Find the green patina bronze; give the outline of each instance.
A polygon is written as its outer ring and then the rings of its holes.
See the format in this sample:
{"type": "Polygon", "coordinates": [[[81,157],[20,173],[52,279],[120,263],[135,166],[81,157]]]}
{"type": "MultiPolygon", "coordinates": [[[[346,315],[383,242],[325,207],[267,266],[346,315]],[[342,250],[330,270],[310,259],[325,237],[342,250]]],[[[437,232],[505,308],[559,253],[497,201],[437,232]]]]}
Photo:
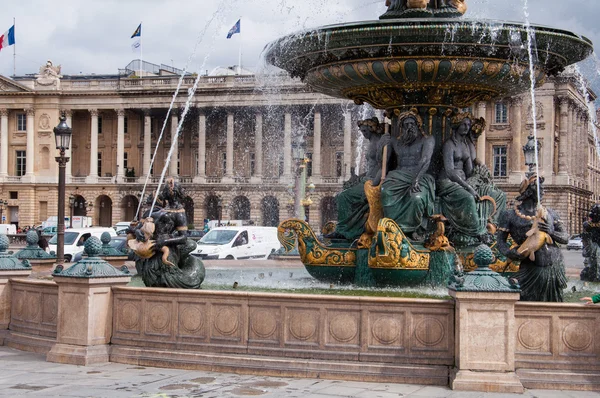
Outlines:
{"type": "Polygon", "coordinates": [[[65,270],[60,264],[56,268],[52,276],[59,277],[84,278],[92,279],[95,278],[105,278],[126,277],[130,276],[129,271],[125,265],[120,271],[116,269],[106,261],[102,260],[99,256],[102,250],[102,244],[98,238],[94,237],[90,237],[84,244],[84,250],[87,255],[87,257],[65,270]]]}
{"type": "Polygon", "coordinates": [[[27,247],[15,253],[15,257],[22,259],[35,260],[56,259],[56,256],[54,252],[47,253],[47,252],[39,247],[39,237],[36,231],[31,230],[26,233],[26,239],[27,247]]]}
{"type": "Polygon", "coordinates": [[[3,234],[0,234],[0,271],[7,270],[32,270],[28,260],[22,260],[14,256],[12,252],[8,252],[9,244],[9,240],[7,236],[3,234]]]}
{"type": "Polygon", "coordinates": [[[99,255],[101,257],[122,257],[127,255],[127,253],[116,249],[110,245],[111,240],[112,240],[111,236],[108,232],[104,232],[101,236],[100,240],[102,244],[101,251],[99,255]]]}
{"type": "Polygon", "coordinates": [[[487,245],[479,245],[475,251],[474,256],[474,260],[478,267],[475,271],[466,273],[458,272],[450,278],[448,285],[449,290],[464,292],[507,292],[520,293],[518,282],[512,278],[508,280],[497,272],[492,271],[489,267],[495,260],[492,250],[487,245]]]}

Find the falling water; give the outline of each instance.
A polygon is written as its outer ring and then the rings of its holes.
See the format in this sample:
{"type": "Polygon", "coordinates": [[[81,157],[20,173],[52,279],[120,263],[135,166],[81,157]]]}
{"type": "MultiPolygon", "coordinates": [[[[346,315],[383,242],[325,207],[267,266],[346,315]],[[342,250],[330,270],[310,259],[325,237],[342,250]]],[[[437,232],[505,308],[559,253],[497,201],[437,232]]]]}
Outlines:
{"type": "MultiPolygon", "coordinates": [[[[138,217],[142,205],[144,201],[144,197],[147,186],[150,179],[150,170],[152,170],[156,157],[161,142],[171,113],[175,102],[182,86],[186,72],[190,64],[195,57],[198,47],[203,40],[208,29],[216,18],[224,9],[224,7],[227,2],[223,0],[219,5],[217,9],[213,14],[198,36],[192,52],[188,58],[180,76],[176,89],[172,98],[160,133],[156,145],[155,150],[152,156],[148,174],[146,176],[143,188],[141,194],[136,213],[136,217],[138,217]]],[[[159,183],[151,210],[152,210],[160,189],[160,185],[159,183]]],[[[166,168],[168,165],[168,161],[165,166],[166,168]]]]}
{"type": "MultiPolygon", "coordinates": [[[[536,177],[540,177],[539,176],[539,154],[537,148],[538,137],[537,134],[537,111],[535,98],[535,87],[536,83],[535,70],[533,55],[533,47],[534,33],[531,27],[529,19],[528,0],[524,0],[524,7],[525,25],[527,33],[527,47],[529,59],[530,88],[531,102],[534,142],[536,143],[535,158],[536,177]]],[[[538,206],[541,206],[540,183],[540,179],[536,178],[537,190],[537,200],[538,206]]]]}
{"type": "MultiPolygon", "coordinates": [[[[188,96],[180,119],[175,134],[171,138],[171,144],[154,197],[149,214],[152,214],[163,182],[171,160],[172,155],[178,143],[178,139],[184,122],[199,84],[201,77],[199,73],[195,79],[193,87],[188,90],[188,96]]],[[[230,9],[235,4],[235,0],[231,1],[222,0],[217,9],[210,19],[208,25],[218,17],[220,17],[218,27],[222,26],[224,17],[226,16],[226,10],[230,9]]],[[[213,49],[214,49],[215,41],[219,29],[215,29],[212,39],[210,49],[205,56],[199,69],[203,70],[213,49]]],[[[204,34],[209,26],[207,25],[203,31],[204,34]]],[[[194,54],[197,48],[197,44],[194,48],[194,54]]]]}
{"type": "MultiPolygon", "coordinates": [[[[355,171],[357,175],[360,175],[360,169],[361,163],[365,165],[365,154],[363,153],[364,147],[364,137],[361,131],[358,129],[356,149],[357,153],[355,167],[355,171]]],[[[364,104],[361,108],[359,113],[361,121],[367,119],[373,116],[374,112],[373,108],[368,104],[364,104]]]]}
{"type": "Polygon", "coordinates": [[[597,123],[596,116],[596,112],[594,104],[590,98],[588,88],[584,77],[578,65],[574,65],[574,70],[575,70],[580,87],[581,92],[585,99],[587,109],[589,124],[593,133],[595,147],[598,155],[600,158],[600,139],[598,138],[598,134],[596,124],[597,123]]]}

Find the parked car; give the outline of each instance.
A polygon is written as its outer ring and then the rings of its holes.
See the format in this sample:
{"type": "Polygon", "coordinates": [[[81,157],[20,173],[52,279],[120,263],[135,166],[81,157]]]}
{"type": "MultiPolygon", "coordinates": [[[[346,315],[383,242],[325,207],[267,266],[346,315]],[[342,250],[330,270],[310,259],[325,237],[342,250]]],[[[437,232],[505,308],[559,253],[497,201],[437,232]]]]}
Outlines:
{"type": "Polygon", "coordinates": [[[569,240],[567,246],[567,250],[579,250],[583,249],[583,245],[581,236],[579,235],[573,235],[569,240]]]}
{"type": "MultiPolygon", "coordinates": [[[[117,237],[112,237],[110,244],[113,248],[122,252],[124,256],[129,254],[129,249],[127,245],[127,239],[126,237],[116,236],[117,237]]],[[[73,257],[72,262],[78,262],[82,260],[83,256],[83,252],[79,252],[73,257]]]]}
{"type": "MultiPolygon", "coordinates": [[[[83,251],[85,242],[89,237],[94,236],[100,239],[103,232],[108,232],[113,237],[117,237],[114,229],[110,227],[94,227],[92,228],[78,228],[66,229],[64,235],[64,257],[66,261],[71,262],[75,255],[83,251]]],[[[57,235],[54,235],[49,242],[49,251],[57,251],[57,235]]]]}
{"type": "Polygon", "coordinates": [[[198,240],[204,236],[205,235],[205,231],[201,230],[188,230],[188,237],[194,240],[198,240]]]}
{"type": "Polygon", "coordinates": [[[198,246],[192,254],[203,259],[233,259],[266,258],[279,249],[281,246],[277,237],[277,228],[273,227],[237,226],[231,227],[223,227],[213,228],[207,233],[197,242],[198,246]]]}
{"type": "Polygon", "coordinates": [[[122,231],[126,231],[129,228],[130,224],[130,222],[119,222],[112,227],[114,228],[118,236],[119,235],[123,235],[119,233],[122,231]]]}

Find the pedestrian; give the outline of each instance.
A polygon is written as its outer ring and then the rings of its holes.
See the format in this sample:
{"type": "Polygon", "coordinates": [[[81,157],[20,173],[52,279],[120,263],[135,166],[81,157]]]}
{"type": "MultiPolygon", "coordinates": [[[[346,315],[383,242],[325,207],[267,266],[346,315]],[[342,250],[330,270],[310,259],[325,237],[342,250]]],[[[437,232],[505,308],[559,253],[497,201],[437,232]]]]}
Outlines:
{"type": "Polygon", "coordinates": [[[39,230],[37,231],[38,237],[38,246],[45,251],[48,252],[49,248],[48,240],[42,235],[41,230],[39,230]]]}

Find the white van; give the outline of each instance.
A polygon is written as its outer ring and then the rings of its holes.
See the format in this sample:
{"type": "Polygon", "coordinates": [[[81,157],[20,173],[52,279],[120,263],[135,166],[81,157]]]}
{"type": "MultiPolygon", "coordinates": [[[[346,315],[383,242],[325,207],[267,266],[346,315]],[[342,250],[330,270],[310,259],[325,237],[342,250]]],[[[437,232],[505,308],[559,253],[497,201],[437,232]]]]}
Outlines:
{"type": "Polygon", "coordinates": [[[281,246],[277,238],[277,228],[273,227],[237,226],[232,226],[228,227],[220,227],[212,229],[197,242],[197,248],[192,254],[203,259],[232,259],[267,258],[271,254],[278,250],[281,246]]]}
{"type": "Polygon", "coordinates": [[[13,224],[0,224],[0,234],[4,234],[8,235],[11,234],[16,234],[16,226],[13,224]]]}
{"type": "MultiPolygon", "coordinates": [[[[94,236],[100,239],[103,232],[108,232],[113,237],[117,236],[115,230],[109,227],[93,227],[91,228],[74,228],[66,229],[64,235],[64,257],[67,262],[70,262],[73,257],[84,250],[84,243],[89,237],[94,236]]],[[[57,235],[54,235],[49,241],[49,250],[56,252],[57,248],[57,235]]]]}

